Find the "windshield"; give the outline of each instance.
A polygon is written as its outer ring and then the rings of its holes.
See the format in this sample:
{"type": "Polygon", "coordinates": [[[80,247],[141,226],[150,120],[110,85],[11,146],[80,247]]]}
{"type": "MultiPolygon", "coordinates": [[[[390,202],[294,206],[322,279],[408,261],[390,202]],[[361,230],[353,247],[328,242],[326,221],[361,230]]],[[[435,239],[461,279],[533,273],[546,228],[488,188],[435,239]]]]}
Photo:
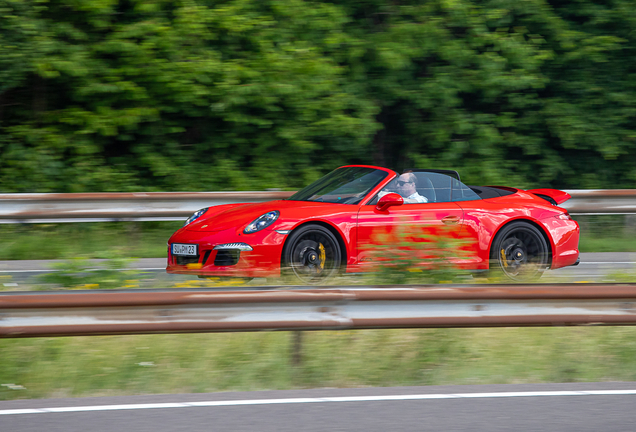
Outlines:
{"type": "Polygon", "coordinates": [[[389,174],[384,171],[372,168],[362,167],[346,167],[337,169],[299,191],[288,199],[296,201],[309,201],[335,203],[350,204],[357,204],[361,202],[364,197],[389,174]]]}

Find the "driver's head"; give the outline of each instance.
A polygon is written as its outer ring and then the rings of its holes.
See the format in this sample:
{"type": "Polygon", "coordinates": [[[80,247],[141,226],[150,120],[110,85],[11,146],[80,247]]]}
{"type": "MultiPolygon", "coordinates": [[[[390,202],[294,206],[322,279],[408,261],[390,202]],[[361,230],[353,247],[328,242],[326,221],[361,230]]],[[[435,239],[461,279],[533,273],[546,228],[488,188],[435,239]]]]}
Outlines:
{"type": "Polygon", "coordinates": [[[403,198],[407,198],[416,192],[416,184],[417,180],[416,176],[412,173],[404,173],[398,177],[397,182],[396,190],[403,198]]]}

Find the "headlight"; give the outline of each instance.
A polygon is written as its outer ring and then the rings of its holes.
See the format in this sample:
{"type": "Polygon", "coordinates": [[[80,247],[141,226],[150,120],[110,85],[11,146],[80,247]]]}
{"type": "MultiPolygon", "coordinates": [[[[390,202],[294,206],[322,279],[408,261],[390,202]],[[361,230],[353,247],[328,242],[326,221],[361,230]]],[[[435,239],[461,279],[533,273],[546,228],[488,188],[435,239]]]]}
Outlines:
{"type": "Polygon", "coordinates": [[[249,224],[244,230],[244,234],[249,234],[257,232],[269,226],[276,221],[279,216],[279,211],[271,211],[261,216],[249,224]]]}
{"type": "Polygon", "coordinates": [[[204,208],[197,211],[191,216],[187,219],[184,225],[185,226],[189,225],[191,223],[197,219],[202,215],[208,210],[208,208],[204,208]]]}

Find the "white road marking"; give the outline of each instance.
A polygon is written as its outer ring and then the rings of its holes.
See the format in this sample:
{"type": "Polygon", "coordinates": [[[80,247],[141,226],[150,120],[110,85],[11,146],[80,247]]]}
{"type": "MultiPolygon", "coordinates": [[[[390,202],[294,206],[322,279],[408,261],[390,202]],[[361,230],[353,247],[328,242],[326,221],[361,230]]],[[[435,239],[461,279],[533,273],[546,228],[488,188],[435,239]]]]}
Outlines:
{"type": "Polygon", "coordinates": [[[335,397],[307,398],[267,399],[235,400],[162,403],[80,406],[0,410],[0,415],[11,415],[82,412],[154,409],[165,409],[182,408],[235,406],[281,404],[324,403],[358,402],[391,401],[435,400],[440,399],[485,398],[537,397],[601,396],[618,395],[636,395],[636,390],[589,390],[585,391],[549,391],[515,392],[466,393],[448,394],[385,395],[373,396],[357,396],[335,397]]]}

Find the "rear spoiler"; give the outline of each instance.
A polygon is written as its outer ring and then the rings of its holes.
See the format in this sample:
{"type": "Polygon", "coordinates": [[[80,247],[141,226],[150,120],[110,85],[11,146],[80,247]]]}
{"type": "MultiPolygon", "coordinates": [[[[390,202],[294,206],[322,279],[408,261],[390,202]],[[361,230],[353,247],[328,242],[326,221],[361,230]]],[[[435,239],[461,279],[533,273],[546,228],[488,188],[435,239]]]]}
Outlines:
{"type": "Polygon", "coordinates": [[[551,189],[532,189],[525,192],[531,193],[539,197],[544,199],[554,205],[559,205],[571,198],[571,195],[566,192],[561,190],[551,189]]]}

